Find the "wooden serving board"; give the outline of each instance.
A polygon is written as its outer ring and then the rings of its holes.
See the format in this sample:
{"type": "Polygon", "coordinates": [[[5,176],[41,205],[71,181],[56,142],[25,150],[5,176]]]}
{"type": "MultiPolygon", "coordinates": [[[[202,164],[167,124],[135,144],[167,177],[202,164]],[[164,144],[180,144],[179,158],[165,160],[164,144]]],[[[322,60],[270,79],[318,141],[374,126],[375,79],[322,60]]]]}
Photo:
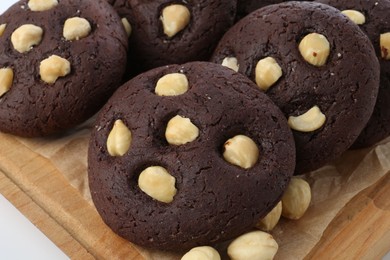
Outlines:
{"type": "Polygon", "coordinates": [[[60,248],[72,259],[143,259],[138,252],[131,244],[112,233],[104,224],[94,208],[85,200],[76,189],[72,187],[59,171],[52,165],[50,161],[34,153],[18,142],[11,139],[2,140],[0,152],[1,163],[0,168],[0,192],[37,226],[60,248]]]}
{"type": "MultiPolygon", "coordinates": [[[[10,201],[60,248],[72,259],[146,259],[145,254],[130,243],[114,234],[103,222],[93,206],[69,181],[51,160],[34,151],[18,139],[8,135],[0,134],[0,192],[10,201]]],[[[360,192],[345,205],[327,227],[320,240],[306,256],[306,259],[379,259],[390,250],[390,173],[387,172],[376,182],[360,192]]]]}
{"type": "Polygon", "coordinates": [[[357,195],[343,208],[326,229],[321,239],[305,259],[381,259],[390,249],[390,175],[388,172],[383,178],[357,195]]]}

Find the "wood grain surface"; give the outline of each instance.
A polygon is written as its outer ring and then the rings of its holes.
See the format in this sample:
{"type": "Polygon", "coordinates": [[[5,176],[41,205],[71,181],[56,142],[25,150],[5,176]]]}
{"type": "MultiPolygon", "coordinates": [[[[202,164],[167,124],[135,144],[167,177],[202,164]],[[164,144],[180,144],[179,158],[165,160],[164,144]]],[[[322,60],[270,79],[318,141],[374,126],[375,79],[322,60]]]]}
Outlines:
{"type": "Polygon", "coordinates": [[[143,259],[138,251],[128,242],[114,234],[103,222],[94,208],[84,200],[77,190],[73,188],[51,163],[50,161],[36,154],[19,143],[11,139],[2,139],[0,154],[0,192],[37,226],[60,248],[72,259],[143,259]]]}
{"type": "Polygon", "coordinates": [[[356,195],[339,213],[333,220],[325,231],[320,241],[305,259],[365,259],[369,260],[376,259],[381,259],[390,249],[390,175],[388,172],[383,178],[373,185],[356,195]]]}

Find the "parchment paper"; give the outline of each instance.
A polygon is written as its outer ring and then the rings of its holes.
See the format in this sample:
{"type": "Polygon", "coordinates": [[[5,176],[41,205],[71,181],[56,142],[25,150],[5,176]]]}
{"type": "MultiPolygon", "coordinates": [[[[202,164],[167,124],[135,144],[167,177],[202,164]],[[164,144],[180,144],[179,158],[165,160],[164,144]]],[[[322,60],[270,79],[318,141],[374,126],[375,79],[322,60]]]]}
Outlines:
{"type": "MultiPolygon", "coordinates": [[[[360,150],[348,151],[336,161],[314,172],[301,176],[309,182],[312,189],[312,201],[309,209],[302,219],[295,221],[282,219],[277,226],[271,233],[279,244],[279,250],[275,259],[303,259],[318,242],[325,229],[347,202],[359,192],[373,184],[390,171],[390,137],[373,147],[360,150]]],[[[93,205],[90,195],[87,179],[87,152],[90,132],[96,119],[92,118],[84,124],[65,134],[48,138],[27,139],[18,137],[18,140],[35,152],[49,159],[75,188],[79,191],[88,202],[93,205]]],[[[139,248],[140,252],[148,259],[180,259],[180,256],[160,252],[156,252],[139,248]]],[[[221,250],[227,245],[222,245],[221,250]]]]}

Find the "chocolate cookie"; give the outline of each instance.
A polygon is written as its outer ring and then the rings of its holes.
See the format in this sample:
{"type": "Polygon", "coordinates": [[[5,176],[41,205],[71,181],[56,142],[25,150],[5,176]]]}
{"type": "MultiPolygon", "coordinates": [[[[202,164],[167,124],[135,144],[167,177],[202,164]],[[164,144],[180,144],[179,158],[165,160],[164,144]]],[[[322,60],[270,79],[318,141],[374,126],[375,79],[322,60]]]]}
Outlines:
{"type": "Polygon", "coordinates": [[[236,0],[214,0],[210,1],[202,0],[186,1],[152,0],[141,1],[135,0],[108,0],[114,7],[122,17],[126,18],[131,26],[131,33],[129,41],[129,61],[130,70],[138,72],[164,65],[182,63],[199,60],[208,60],[219,40],[228,29],[233,24],[236,12],[236,0]]]}
{"type": "Polygon", "coordinates": [[[104,1],[86,0],[55,0],[41,1],[32,0],[18,2],[0,16],[0,131],[28,137],[48,135],[73,126],[82,122],[97,112],[120,83],[126,65],[127,41],[127,36],[119,17],[110,5],[104,1]]]}
{"type": "Polygon", "coordinates": [[[367,125],[353,145],[354,148],[366,147],[372,145],[390,135],[390,54],[390,4],[390,0],[346,0],[342,1],[338,0],[321,0],[320,2],[333,6],[337,8],[352,19],[366,34],[370,39],[374,47],[375,51],[380,63],[380,84],[377,102],[372,115],[367,125]]]}
{"type": "Polygon", "coordinates": [[[296,173],[301,173],[315,169],[337,157],[352,145],[371,116],[376,99],[379,82],[379,65],[372,45],[368,38],[355,24],[333,7],[313,2],[288,2],[280,4],[267,6],[248,15],[227,32],[216,49],[212,61],[226,65],[251,78],[281,109],[289,120],[290,126],[293,130],[297,149],[297,162],[296,173]]]}
{"type": "Polygon", "coordinates": [[[237,0],[237,19],[240,19],[244,17],[250,13],[258,9],[268,5],[276,4],[284,2],[286,2],[286,0],[237,0]]]}
{"type": "Polygon", "coordinates": [[[201,62],[196,62],[183,65],[174,65],[158,68],[140,75],[130,81],[120,88],[108,102],[100,114],[92,134],[89,148],[88,165],[89,184],[93,200],[104,221],[118,234],[139,245],[166,250],[184,250],[199,245],[212,244],[235,237],[254,226],[258,220],[274,207],[279,200],[294,171],[295,155],[293,136],[283,115],[267,96],[256,90],[249,79],[217,64],[201,62]]]}

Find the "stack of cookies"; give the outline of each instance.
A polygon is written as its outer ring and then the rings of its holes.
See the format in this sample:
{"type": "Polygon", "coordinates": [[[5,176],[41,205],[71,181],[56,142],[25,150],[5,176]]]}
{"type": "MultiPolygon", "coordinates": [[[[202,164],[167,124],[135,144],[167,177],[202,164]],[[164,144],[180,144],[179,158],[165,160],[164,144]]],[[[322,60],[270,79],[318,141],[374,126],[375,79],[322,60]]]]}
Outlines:
{"type": "Polygon", "coordinates": [[[268,234],[258,230],[242,235],[256,228],[269,232],[282,216],[291,219],[301,218],[310,204],[310,185],[301,178],[292,176],[313,171],[337,158],[348,149],[373,145],[390,134],[390,109],[385,105],[390,97],[390,22],[385,19],[390,15],[390,0],[374,1],[343,1],[321,0],[314,2],[200,0],[192,1],[80,0],[21,0],[0,17],[0,131],[27,137],[45,136],[62,132],[82,122],[100,110],[90,141],[88,164],[89,183],[94,204],[105,222],[112,230],[130,241],[148,248],[184,252],[192,248],[182,259],[220,259],[219,253],[210,246],[233,239],[227,252],[231,259],[272,259],[277,251],[277,242],[268,234]]]}

